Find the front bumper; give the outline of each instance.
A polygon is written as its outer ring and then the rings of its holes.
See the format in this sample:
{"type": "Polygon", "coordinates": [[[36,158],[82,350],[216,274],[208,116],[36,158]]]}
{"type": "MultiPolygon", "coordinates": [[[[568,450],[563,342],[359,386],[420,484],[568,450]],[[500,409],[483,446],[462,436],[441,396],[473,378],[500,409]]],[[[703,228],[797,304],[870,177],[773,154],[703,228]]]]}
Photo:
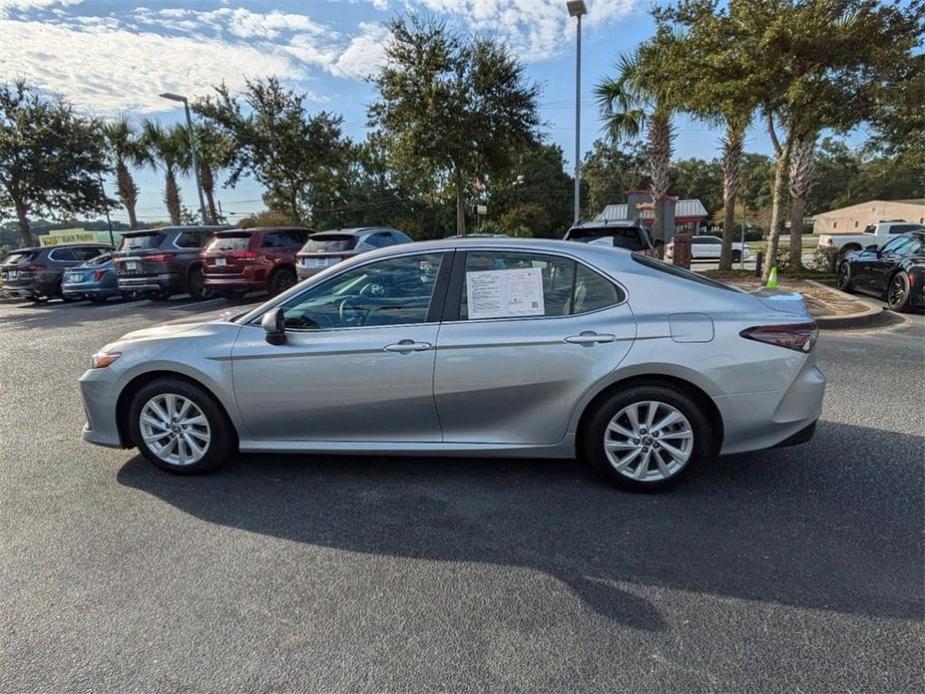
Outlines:
{"type": "Polygon", "coordinates": [[[78,379],[87,422],[82,435],[84,440],[90,443],[107,447],[120,448],[126,447],[120,438],[116,409],[119,394],[116,389],[117,383],[114,372],[104,369],[89,369],[78,379]]]}

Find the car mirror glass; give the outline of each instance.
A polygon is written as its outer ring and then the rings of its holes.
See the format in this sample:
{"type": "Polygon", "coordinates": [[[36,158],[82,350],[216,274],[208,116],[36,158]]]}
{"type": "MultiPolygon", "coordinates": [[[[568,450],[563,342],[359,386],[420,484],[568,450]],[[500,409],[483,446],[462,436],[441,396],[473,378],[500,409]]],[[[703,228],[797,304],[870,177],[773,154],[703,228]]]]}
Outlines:
{"type": "Polygon", "coordinates": [[[276,345],[281,345],[286,343],[285,323],[285,317],[282,307],[277,307],[264,314],[261,320],[261,325],[266,333],[266,340],[269,344],[276,345]]]}

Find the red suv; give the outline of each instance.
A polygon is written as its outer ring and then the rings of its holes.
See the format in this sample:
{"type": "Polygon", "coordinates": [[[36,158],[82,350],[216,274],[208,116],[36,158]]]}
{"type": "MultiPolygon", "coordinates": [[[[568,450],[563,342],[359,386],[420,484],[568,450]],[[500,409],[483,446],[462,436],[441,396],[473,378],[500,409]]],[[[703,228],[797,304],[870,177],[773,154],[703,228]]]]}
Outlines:
{"type": "Polygon", "coordinates": [[[296,283],[297,279],[295,263],[296,255],[314,231],[306,228],[253,228],[221,231],[215,234],[214,239],[200,254],[205,285],[223,296],[240,296],[251,291],[267,291],[271,294],[278,294],[296,283]]]}

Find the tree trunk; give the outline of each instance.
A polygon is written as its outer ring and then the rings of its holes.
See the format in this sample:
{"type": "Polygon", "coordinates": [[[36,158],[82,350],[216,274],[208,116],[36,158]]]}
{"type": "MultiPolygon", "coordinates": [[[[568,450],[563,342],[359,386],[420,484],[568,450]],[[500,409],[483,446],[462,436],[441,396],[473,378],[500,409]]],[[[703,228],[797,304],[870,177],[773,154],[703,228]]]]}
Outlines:
{"type": "Polygon", "coordinates": [[[165,179],[165,194],[164,201],[168,211],[172,225],[180,225],[182,221],[181,210],[181,199],[175,176],[172,169],[167,169],[165,179]]]}
{"type": "Polygon", "coordinates": [[[769,276],[771,268],[777,265],[779,239],[782,223],[782,206],[786,183],[787,172],[789,167],[790,153],[792,145],[790,133],[788,133],[785,143],[777,154],[775,169],[775,175],[772,193],[772,212],[768,240],[767,256],[762,274],[762,279],[765,283],[769,276]]]}
{"type": "Polygon", "coordinates": [[[816,137],[815,133],[810,133],[800,138],[794,142],[791,154],[789,176],[789,190],[791,198],[790,225],[790,270],[798,272],[802,267],[802,222],[805,209],[806,199],[812,184],[814,150],[816,137]]]}
{"type": "MultiPolygon", "coordinates": [[[[648,165],[651,182],[650,192],[654,206],[654,221],[653,236],[654,240],[665,241],[664,217],[662,208],[663,202],[668,193],[668,180],[672,147],[672,133],[669,115],[658,111],[652,118],[649,125],[647,155],[648,165]]],[[[659,246],[659,254],[661,257],[663,247],[659,246]]]]}
{"type": "Polygon", "coordinates": [[[34,238],[32,234],[29,220],[27,214],[27,209],[25,205],[17,202],[15,205],[20,233],[24,247],[32,247],[34,244],[34,238]]]}
{"type": "Polygon", "coordinates": [[[463,176],[461,171],[457,168],[456,177],[456,230],[458,235],[464,236],[466,232],[465,207],[465,196],[463,176]]]}
{"type": "Polygon", "coordinates": [[[203,162],[200,166],[200,173],[201,185],[205,195],[211,224],[218,224],[218,215],[214,198],[214,176],[211,167],[207,164],[203,162]]]}
{"type": "Polygon", "coordinates": [[[120,198],[127,211],[129,219],[129,224],[131,229],[138,229],[138,223],[135,209],[137,202],[138,189],[128,169],[123,160],[119,160],[116,167],[117,179],[117,186],[120,198]]]}
{"type": "Polygon", "coordinates": [[[739,180],[741,159],[743,147],[744,129],[730,126],[727,131],[723,144],[723,183],[724,217],[723,235],[719,270],[732,270],[732,246],[735,236],[735,205],[739,180]]]}

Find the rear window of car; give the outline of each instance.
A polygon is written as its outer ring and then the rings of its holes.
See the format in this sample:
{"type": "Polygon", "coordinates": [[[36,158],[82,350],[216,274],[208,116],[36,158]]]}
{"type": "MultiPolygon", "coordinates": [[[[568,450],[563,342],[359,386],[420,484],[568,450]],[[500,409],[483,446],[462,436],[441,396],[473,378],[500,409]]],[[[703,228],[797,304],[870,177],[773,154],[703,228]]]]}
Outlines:
{"type": "Polygon", "coordinates": [[[2,266],[6,267],[29,263],[34,258],[38,255],[38,251],[18,252],[14,251],[3,261],[2,266]]]}
{"type": "Polygon", "coordinates": [[[163,234],[158,232],[152,232],[151,233],[124,235],[119,250],[124,251],[145,250],[159,247],[163,239],[163,234]]]}
{"type": "Polygon", "coordinates": [[[713,287],[740,293],[740,290],[705,277],[697,273],[691,271],[639,253],[633,253],[631,256],[634,261],[651,269],[700,284],[713,287]]]}
{"type": "Polygon", "coordinates": [[[207,251],[211,252],[245,250],[249,244],[251,236],[251,232],[233,232],[231,233],[223,233],[216,236],[207,247],[207,251]]]}
{"type": "Polygon", "coordinates": [[[349,234],[341,235],[326,235],[322,237],[310,237],[302,249],[302,253],[320,253],[346,251],[352,250],[356,247],[357,237],[349,234]]]}

